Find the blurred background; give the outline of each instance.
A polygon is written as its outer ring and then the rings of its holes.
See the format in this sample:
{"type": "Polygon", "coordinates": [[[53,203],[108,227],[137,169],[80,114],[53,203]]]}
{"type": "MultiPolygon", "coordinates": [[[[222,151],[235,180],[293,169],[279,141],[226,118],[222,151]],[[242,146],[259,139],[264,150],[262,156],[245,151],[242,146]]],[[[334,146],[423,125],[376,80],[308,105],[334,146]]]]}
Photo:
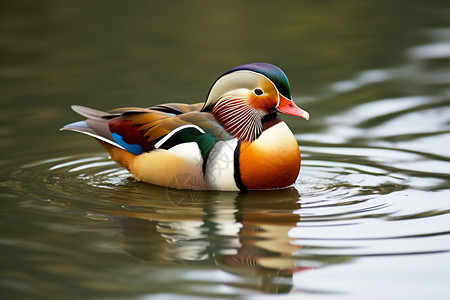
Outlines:
{"type": "Polygon", "coordinates": [[[374,298],[391,296],[421,299],[448,295],[449,261],[450,90],[450,4],[446,0],[294,1],[75,1],[0,1],[0,106],[3,116],[0,127],[0,255],[1,259],[0,292],[8,298],[50,297],[109,299],[227,297],[313,297],[318,293],[324,297],[374,298]],[[220,74],[234,66],[252,62],[269,62],[282,68],[289,78],[295,102],[311,114],[310,122],[283,115],[296,137],[303,155],[302,172],[294,187],[277,194],[195,193],[173,191],[136,182],[123,170],[110,162],[98,144],[84,136],[58,131],[61,126],[80,119],[69,107],[76,104],[107,110],[123,106],[148,106],[168,102],[202,103],[211,85],[220,74]]]}

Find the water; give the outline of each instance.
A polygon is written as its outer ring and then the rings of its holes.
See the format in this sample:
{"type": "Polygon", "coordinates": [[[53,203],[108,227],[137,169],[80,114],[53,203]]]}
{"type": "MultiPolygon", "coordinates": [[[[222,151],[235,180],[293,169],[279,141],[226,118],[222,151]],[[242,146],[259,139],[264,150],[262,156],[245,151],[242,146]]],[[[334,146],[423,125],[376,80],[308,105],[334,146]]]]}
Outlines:
{"type": "Polygon", "coordinates": [[[409,1],[407,7],[400,1],[354,1],[318,3],[303,1],[282,6],[271,2],[228,2],[211,6],[206,2],[161,4],[138,0],[131,5],[83,1],[34,2],[2,1],[0,12],[0,103],[3,115],[0,128],[0,255],[1,259],[0,290],[4,299],[172,299],[225,298],[278,299],[318,298],[330,299],[445,298],[450,294],[450,217],[450,8],[446,1],[409,1]],[[310,122],[284,116],[299,142],[302,153],[302,171],[294,187],[279,191],[242,193],[179,191],[134,181],[128,173],[109,160],[100,146],[85,136],[57,131],[61,126],[79,118],[68,109],[72,103],[107,109],[123,106],[148,106],[168,101],[201,102],[216,76],[232,66],[253,61],[267,61],[281,66],[288,75],[296,102],[311,113],[310,122]]]}

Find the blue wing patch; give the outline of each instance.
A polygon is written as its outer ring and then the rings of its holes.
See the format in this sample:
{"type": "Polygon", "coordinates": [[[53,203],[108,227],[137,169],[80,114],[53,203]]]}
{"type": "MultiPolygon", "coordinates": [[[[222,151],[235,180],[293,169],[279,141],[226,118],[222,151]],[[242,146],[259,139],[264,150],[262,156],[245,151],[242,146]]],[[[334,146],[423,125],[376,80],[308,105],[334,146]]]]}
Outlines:
{"type": "Polygon", "coordinates": [[[123,137],[116,133],[112,133],[112,136],[115,142],[131,153],[138,155],[142,153],[143,153],[143,148],[138,144],[129,144],[123,140],[123,137]]]}

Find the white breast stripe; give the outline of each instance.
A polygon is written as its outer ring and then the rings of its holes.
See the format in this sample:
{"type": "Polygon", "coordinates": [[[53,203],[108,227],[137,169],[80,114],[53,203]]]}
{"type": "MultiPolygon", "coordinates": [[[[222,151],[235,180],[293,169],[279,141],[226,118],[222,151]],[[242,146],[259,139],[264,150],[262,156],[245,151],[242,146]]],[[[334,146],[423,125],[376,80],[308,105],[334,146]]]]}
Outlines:
{"type": "Polygon", "coordinates": [[[157,148],[158,148],[162,145],[168,140],[177,132],[186,128],[190,128],[189,127],[197,129],[199,131],[204,134],[205,132],[203,129],[196,125],[191,124],[193,125],[187,124],[189,125],[184,125],[179,127],[172,131],[159,141],[154,145],[156,149],[157,148]]]}
{"type": "Polygon", "coordinates": [[[217,142],[216,144],[209,154],[207,163],[205,171],[205,178],[210,188],[220,190],[231,190],[235,191],[240,189],[236,185],[234,178],[234,152],[236,148],[237,144],[237,139],[231,139],[233,140],[223,141],[217,142]]]}

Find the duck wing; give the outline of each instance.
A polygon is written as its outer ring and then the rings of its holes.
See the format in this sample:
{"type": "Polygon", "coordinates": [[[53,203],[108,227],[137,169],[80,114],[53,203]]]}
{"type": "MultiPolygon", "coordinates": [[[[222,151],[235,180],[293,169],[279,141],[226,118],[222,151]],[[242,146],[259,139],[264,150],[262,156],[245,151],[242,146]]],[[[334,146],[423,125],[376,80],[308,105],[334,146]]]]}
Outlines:
{"type": "Polygon", "coordinates": [[[183,143],[193,142],[197,143],[205,158],[216,142],[232,138],[210,113],[200,112],[201,104],[188,105],[184,104],[164,104],[149,108],[140,108],[132,107],[116,109],[109,113],[81,106],[72,106],[74,111],[87,118],[87,120],[66,125],[61,129],[75,131],[83,133],[135,154],[139,154],[157,149],[167,149],[183,143]]]}

